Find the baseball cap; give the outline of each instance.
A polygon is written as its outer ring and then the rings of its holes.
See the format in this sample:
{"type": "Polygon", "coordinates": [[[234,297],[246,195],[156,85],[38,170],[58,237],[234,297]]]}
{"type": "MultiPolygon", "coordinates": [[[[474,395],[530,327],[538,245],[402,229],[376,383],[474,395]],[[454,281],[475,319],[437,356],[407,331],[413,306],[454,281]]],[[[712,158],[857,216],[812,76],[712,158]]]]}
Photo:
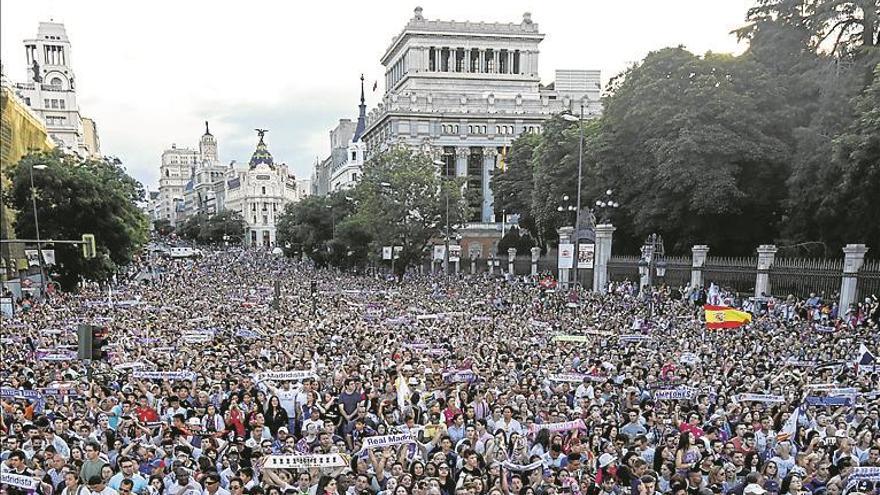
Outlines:
{"type": "Polygon", "coordinates": [[[604,468],[616,461],[617,457],[611,454],[607,453],[603,453],[599,458],[599,467],[604,468]]]}
{"type": "Polygon", "coordinates": [[[759,485],[755,483],[747,485],[744,490],[744,494],[751,494],[762,495],[768,492],[759,485]]]}

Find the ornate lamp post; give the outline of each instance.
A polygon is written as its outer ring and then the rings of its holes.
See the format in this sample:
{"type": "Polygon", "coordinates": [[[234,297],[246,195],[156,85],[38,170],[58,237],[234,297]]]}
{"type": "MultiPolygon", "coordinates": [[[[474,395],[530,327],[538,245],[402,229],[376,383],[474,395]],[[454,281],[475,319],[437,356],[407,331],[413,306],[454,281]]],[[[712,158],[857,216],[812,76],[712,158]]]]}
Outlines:
{"type": "Polygon", "coordinates": [[[599,214],[598,216],[599,223],[608,223],[610,220],[610,216],[614,209],[618,208],[620,204],[612,199],[613,190],[608,188],[603,196],[599,197],[594,203],[595,209],[599,214]]]}

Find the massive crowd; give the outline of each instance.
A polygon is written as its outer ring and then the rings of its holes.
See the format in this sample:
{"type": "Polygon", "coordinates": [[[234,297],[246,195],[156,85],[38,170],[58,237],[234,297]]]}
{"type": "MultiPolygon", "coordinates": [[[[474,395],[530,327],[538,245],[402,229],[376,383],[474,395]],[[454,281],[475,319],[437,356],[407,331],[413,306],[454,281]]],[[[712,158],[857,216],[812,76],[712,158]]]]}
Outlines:
{"type": "Polygon", "coordinates": [[[481,275],[450,279],[413,276],[398,280],[323,271],[260,252],[232,250],[212,253],[200,260],[152,261],[163,272],[154,280],[59,295],[2,320],[2,491],[14,495],[195,495],[654,495],[808,495],[878,492],[880,476],[880,368],[863,357],[877,354],[880,337],[877,299],[865,300],[834,326],[820,298],[741,302],[719,290],[657,288],[645,297],[631,283],[613,284],[606,295],[549,290],[539,285],[481,275]],[[707,301],[733,303],[754,312],[752,323],[740,329],[706,331],[700,304],[707,301]],[[105,325],[111,335],[106,359],[90,366],[76,359],[77,325],[105,325]],[[274,281],[280,281],[280,299],[275,301],[274,281]]]}

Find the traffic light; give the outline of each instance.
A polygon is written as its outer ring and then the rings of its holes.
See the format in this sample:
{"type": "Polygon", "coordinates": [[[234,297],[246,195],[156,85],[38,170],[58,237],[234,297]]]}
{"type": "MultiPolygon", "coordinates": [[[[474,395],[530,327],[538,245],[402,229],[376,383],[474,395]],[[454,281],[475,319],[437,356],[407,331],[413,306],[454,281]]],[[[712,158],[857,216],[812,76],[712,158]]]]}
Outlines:
{"type": "Polygon", "coordinates": [[[91,356],[92,340],[91,326],[86,324],[81,324],[77,326],[78,344],[78,351],[77,358],[80,360],[90,359],[91,356]]]}
{"type": "Polygon", "coordinates": [[[107,358],[107,354],[104,348],[108,344],[109,332],[107,327],[84,324],[78,325],[78,359],[83,360],[103,360],[107,358]]]}
{"type": "Polygon", "coordinates": [[[83,257],[87,259],[91,259],[96,257],[96,253],[95,236],[92,234],[82,234],[82,247],[83,257]]]}
{"type": "Polygon", "coordinates": [[[108,342],[109,331],[106,327],[92,326],[92,341],[91,358],[94,361],[107,359],[107,352],[103,349],[108,342]]]}

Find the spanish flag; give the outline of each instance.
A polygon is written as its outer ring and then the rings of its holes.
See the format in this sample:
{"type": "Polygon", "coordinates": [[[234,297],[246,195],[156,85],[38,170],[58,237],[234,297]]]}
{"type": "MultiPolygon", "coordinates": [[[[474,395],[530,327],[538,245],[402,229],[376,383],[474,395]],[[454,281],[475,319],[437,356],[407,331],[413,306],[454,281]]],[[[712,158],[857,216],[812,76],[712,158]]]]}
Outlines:
{"type": "Polygon", "coordinates": [[[706,325],[709,329],[728,328],[738,328],[752,321],[751,314],[724,306],[704,305],[706,325]]]}

